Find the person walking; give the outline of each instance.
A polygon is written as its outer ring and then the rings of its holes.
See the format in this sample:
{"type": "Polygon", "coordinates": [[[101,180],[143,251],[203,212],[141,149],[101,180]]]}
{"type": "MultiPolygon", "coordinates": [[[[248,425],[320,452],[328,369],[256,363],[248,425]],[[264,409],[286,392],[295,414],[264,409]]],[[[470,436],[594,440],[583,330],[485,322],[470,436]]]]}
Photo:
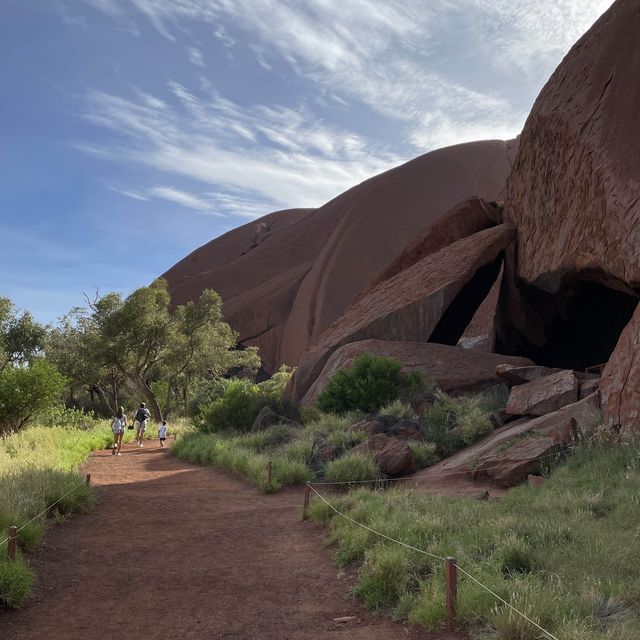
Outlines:
{"type": "Polygon", "coordinates": [[[127,423],[127,418],[124,409],[121,405],[117,411],[112,424],[112,429],[114,440],[112,455],[121,455],[121,450],[123,438],[127,423]]]}
{"type": "Polygon", "coordinates": [[[146,406],[144,402],[140,404],[140,406],[136,412],[135,417],[135,421],[137,424],[136,429],[136,436],[135,440],[138,446],[139,447],[143,447],[144,434],[146,430],[147,421],[150,416],[150,413],[146,406]]]}
{"type": "Polygon", "coordinates": [[[158,429],[158,433],[160,445],[162,447],[164,447],[164,443],[167,437],[168,431],[167,421],[163,420],[158,429]]]}

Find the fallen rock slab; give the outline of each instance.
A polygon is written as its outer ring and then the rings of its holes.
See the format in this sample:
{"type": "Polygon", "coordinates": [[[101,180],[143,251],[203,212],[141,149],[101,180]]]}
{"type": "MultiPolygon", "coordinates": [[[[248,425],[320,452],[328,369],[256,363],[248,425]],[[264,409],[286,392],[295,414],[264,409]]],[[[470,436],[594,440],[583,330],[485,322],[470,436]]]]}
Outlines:
{"type": "Polygon", "coordinates": [[[557,410],[578,400],[579,386],[578,380],[572,371],[564,370],[515,387],[511,391],[507,403],[506,412],[511,415],[520,415],[541,416],[557,410]]]}
{"type": "Polygon", "coordinates": [[[514,386],[528,383],[540,378],[548,376],[563,371],[563,369],[540,366],[516,366],[506,363],[496,366],[496,375],[510,384],[514,386]]]}
{"type": "Polygon", "coordinates": [[[465,349],[453,346],[422,342],[408,342],[381,340],[365,340],[352,343],[341,347],[333,353],[322,370],[301,400],[303,406],[313,406],[331,378],[340,370],[351,365],[360,354],[367,353],[394,358],[401,362],[403,373],[407,374],[416,371],[432,381],[445,391],[468,392],[479,392],[502,382],[495,374],[496,366],[506,362],[519,367],[532,364],[527,358],[508,356],[465,349]]]}
{"type": "Polygon", "coordinates": [[[401,476],[410,474],[416,472],[416,467],[412,452],[407,443],[397,438],[391,438],[382,433],[377,433],[370,437],[368,441],[359,445],[350,451],[352,454],[361,453],[370,453],[374,458],[382,472],[390,476],[401,476]]]}

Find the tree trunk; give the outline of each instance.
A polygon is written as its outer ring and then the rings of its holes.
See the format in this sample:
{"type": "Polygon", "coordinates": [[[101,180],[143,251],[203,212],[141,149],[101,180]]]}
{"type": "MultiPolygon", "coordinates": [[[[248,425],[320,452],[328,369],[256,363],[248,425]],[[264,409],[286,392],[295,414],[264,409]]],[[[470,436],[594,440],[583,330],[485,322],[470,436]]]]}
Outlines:
{"type": "Polygon", "coordinates": [[[115,415],[116,411],[117,411],[117,407],[113,407],[110,402],[109,402],[105,393],[101,386],[97,385],[93,385],[93,390],[97,391],[100,397],[108,409],[111,415],[115,415]]]}
{"type": "Polygon", "coordinates": [[[161,422],[163,418],[161,409],[156,397],[150,386],[141,378],[133,378],[132,381],[144,396],[149,405],[149,409],[154,418],[157,422],[161,422]]]}

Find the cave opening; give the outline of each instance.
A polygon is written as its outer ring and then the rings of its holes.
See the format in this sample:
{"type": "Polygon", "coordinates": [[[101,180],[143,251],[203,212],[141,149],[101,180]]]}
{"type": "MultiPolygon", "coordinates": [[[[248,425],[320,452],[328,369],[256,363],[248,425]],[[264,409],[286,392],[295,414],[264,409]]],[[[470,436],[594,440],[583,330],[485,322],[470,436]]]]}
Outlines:
{"type": "Polygon", "coordinates": [[[429,342],[447,345],[456,346],[478,309],[489,293],[499,274],[503,261],[502,252],[495,260],[479,268],[469,282],[464,285],[450,304],[429,337],[429,342]]]}
{"type": "Polygon", "coordinates": [[[593,279],[577,278],[569,282],[565,281],[557,294],[550,294],[531,286],[519,288],[522,299],[525,303],[519,329],[509,326],[499,328],[496,352],[527,357],[540,365],[583,371],[587,368],[606,363],[614,349],[623,330],[631,319],[638,302],[638,294],[623,285],[611,287],[593,279]],[[533,319],[531,326],[538,320],[543,327],[541,336],[539,330],[527,332],[526,316],[533,319]]]}

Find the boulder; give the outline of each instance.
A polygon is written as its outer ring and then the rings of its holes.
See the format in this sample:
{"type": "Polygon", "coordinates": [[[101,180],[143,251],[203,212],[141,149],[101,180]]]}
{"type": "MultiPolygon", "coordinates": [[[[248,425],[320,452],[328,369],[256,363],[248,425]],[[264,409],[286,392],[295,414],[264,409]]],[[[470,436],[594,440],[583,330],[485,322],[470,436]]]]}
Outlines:
{"type": "Polygon", "coordinates": [[[293,378],[294,400],[298,401],[303,398],[324,367],[332,353],[345,344],[372,338],[381,340],[426,342],[430,339],[435,342],[446,343],[450,340],[455,344],[491,285],[500,267],[500,254],[513,239],[513,229],[504,225],[499,225],[459,241],[434,254],[428,256],[401,273],[385,281],[353,303],[339,319],[304,353],[293,378]]]}
{"type": "Polygon", "coordinates": [[[351,454],[362,453],[368,453],[372,455],[382,472],[390,476],[401,476],[410,474],[416,472],[416,467],[414,458],[410,448],[407,443],[397,438],[389,437],[382,433],[376,433],[370,437],[368,441],[359,445],[351,450],[351,454]]]}
{"type": "Polygon", "coordinates": [[[452,346],[422,342],[402,342],[379,340],[364,340],[342,346],[333,353],[302,399],[302,405],[313,406],[329,381],[340,369],[350,366],[359,355],[366,353],[395,358],[401,362],[403,373],[418,372],[447,392],[477,392],[498,384],[500,380],[495,373],[497,365],[508,362],[515,366],[523,366],[532,364],[529,359],[474,351],[452,346]]]}
{"type": "Polygon", "coordinates": [[[506,408],[507,413],[511,415],[522,415],[541,416],[559,409],[567,405],[575,403],[578,399],[579,383],[573,372],[566,370],[536,379],[531,382],[513,387],[509,395],[506,408]]]}
{"type": "Polygon", "coordinates": [[[253,423],[251,429],[252,433],[261,431],[275,425],[281,424],[293,426],[300,426],[297,422],[278,414],[267,406],[263,406],[260,410],[253,423]]]}
{"type": "Polygon", "coordinates": [[[599,390],[600,382],[600,378],[598,377],[593,379],[588,379],[580,382],[579,399],[585,398],[591,395],[599,390]]]}
{"type": "Polygon", "coordinates": [[[507,449],[485,457],[474,469],[474,477],[481,479],[489,479],[497,485],[506,488],[518,485],[539,469],[540,465],[550,462],[554,453],[559,453],[565,448],[551,437],[537,437],[533,436],[519,441],[507,449]]]}
{"type": "Polygon", "coordinates": [[[381,415],[374,419],[361,421],[351,426],[350,431],[354,433],[363,434],[370,436],[380,433],[403,440],[423,440],[424,436],[419,424],[415,421],[407,419],[397,419],[393,417],[381,415]]]}
{"type": "Polygon", "coordinates": [[[500,364],[496,369],[496,375],[512,385],[516,385],[525,384],[534,380],[554,374],[564,370],[560,369],[540,366],[530,366],[520,367],[507,364],[500,364]]]}

